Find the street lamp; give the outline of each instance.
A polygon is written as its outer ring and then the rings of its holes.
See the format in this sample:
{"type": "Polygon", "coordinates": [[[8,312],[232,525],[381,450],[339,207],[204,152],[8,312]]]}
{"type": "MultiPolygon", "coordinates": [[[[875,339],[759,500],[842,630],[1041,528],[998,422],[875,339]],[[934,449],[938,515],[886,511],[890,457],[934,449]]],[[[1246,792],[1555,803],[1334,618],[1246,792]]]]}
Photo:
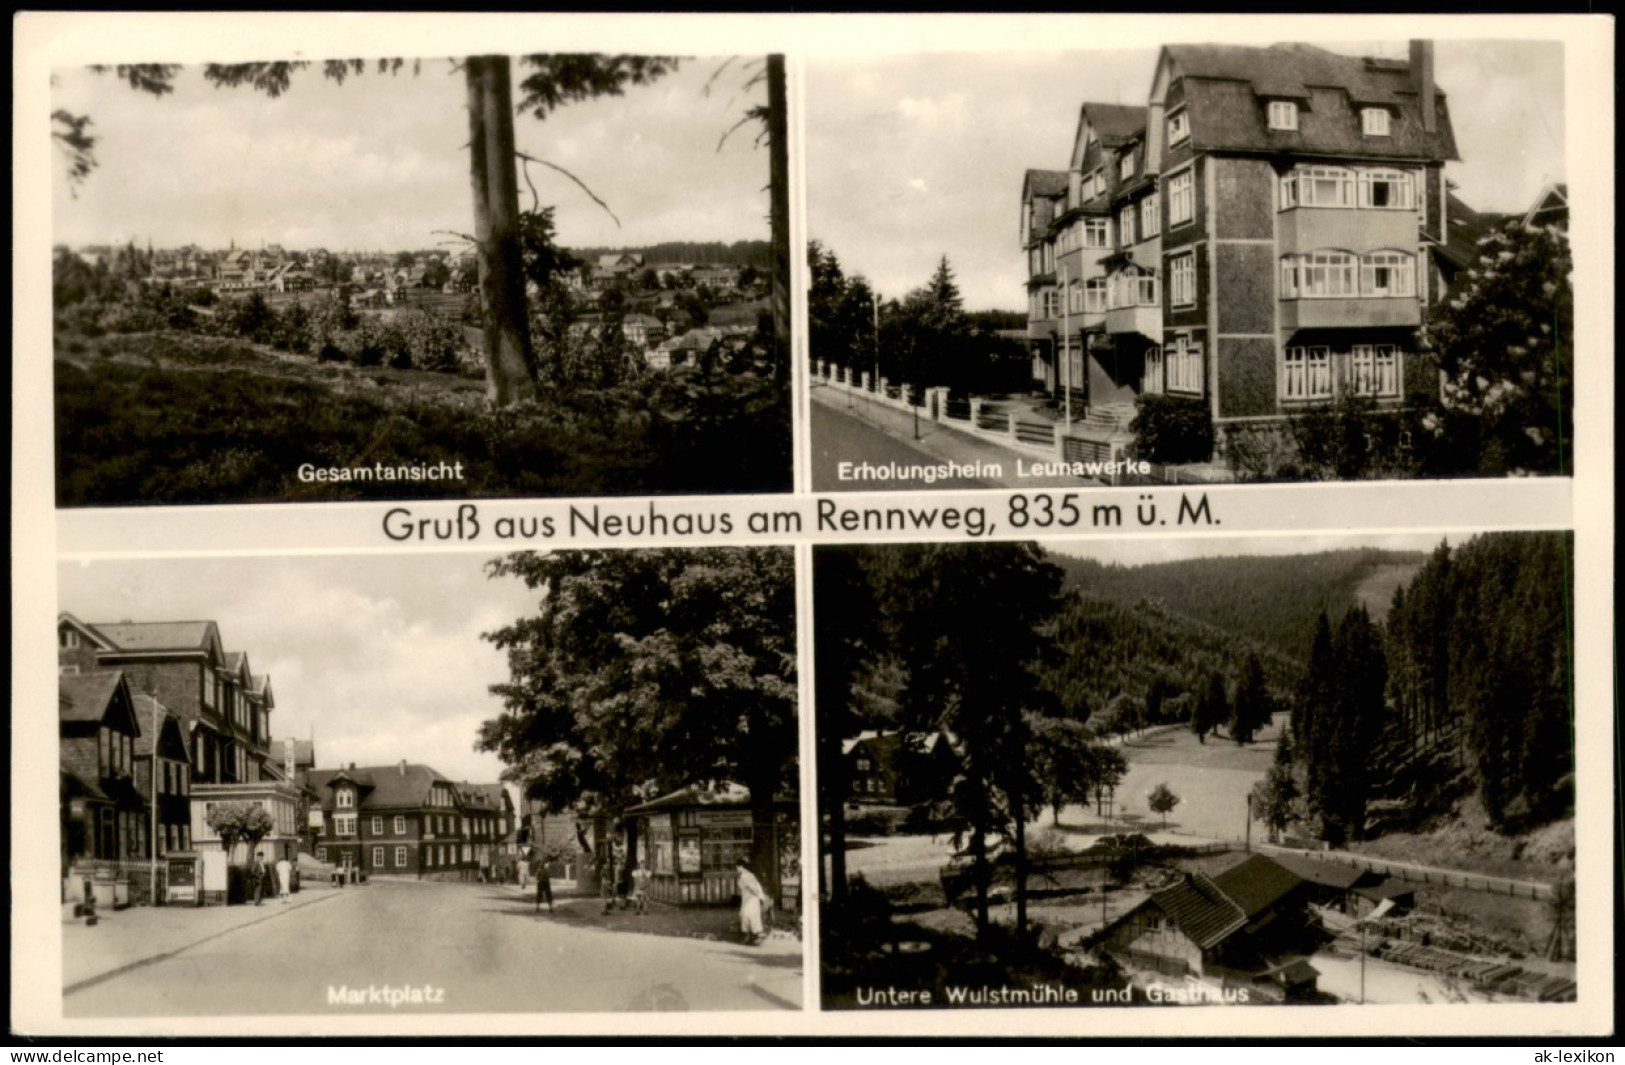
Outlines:
{"type": "Polygon", "coordinates": [[[151,792],[149,806],[149,905],[154,906],[158,905],[157,890],[158,863],[157,848],[157,832],[159,793],[158,784],[159,742],[161,737],[160,720],[160,707],[154,688],[148,692],[153,711],[153,729],[151,759],[151,792]]]}

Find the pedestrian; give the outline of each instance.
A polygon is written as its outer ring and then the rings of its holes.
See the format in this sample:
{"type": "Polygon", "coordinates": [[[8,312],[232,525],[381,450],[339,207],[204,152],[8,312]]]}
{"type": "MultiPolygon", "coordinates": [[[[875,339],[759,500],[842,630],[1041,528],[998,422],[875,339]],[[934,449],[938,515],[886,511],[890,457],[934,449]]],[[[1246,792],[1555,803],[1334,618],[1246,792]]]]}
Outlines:
{"type": "Polygon", "coordinates": [[[290,901],[292,876],[292,863],[285,855],[276,862],[275,870],[279,896],[282,902],[286,904],[290,901]]]}
{"type": "Polygon", "coordinates": [[[767,903],[766,894],[760,882],[751,870],[747,860],[741,859],[737,862],[738,888],[740,899],[740,930],[746,945],[756,945],[764,935],[764,909],[767,903]]]}
{"type": "Polygon", "coordinates": [[[248,870],[248,888],[254,906],[261,906],[263,897],[267,872],[263,852],[256,851],[248,870]]]}
{"type": "Polygon", "coordinates": [[[528,887],[529,865],[531,848],[527,845],[520,848],[516,863],[516,871],[519,887],[523,890],[528,887]]]}
{"type": "Polygon", "coordinates": [[[640,864],[632,873],[633,887],[633,898],[635,905],[635,912],[639,915],[645,915],[647,911],[647,897],[648,885],[652,874],[645,865],[640,864]]]}
{"type": "Polygon", "coordinates": [[[554,904],[549,864],[545,861],[539,858],[535,867],[536,885],[536,911],[539,912],[543,902],[546,902],[549,914],[554,912],[554,904]]]}
{"type": "Polygon", "coordinates": [[[613,910],[616,899],[618,881],[620,876],[619,857],[614,848],[603,855],[601,871],[601,894],[604,914],[608,914],[613,910]]]}

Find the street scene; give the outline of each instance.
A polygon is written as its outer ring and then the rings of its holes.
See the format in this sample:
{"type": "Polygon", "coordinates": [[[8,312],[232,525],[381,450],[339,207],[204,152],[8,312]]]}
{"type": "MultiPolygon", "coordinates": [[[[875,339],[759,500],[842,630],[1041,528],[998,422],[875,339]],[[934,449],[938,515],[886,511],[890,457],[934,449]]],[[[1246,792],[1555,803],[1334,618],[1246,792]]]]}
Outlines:
{"type": "Polygon", "coordinates": [[[154,560],[63,565],[57,629],[61,772],[59,818],[64,1011],[71,1016],[164,1016],[390,1010],[490,1011],[800,1009],[803,943],[792,564],[788,549],[719,549],[534,554],[154,560]]]}
{"type": "Polygon", "coordinates": [[[1319,539],[1311,552],[1288,538],[1213,546],[1187,543],[821,548],[815,552],[815,608],[844,618],[817,632],[823,1003],[833,1008],[1572,1001],[1576,993],[1572,734],[1568,688],[1546,665],[1565,661],[1568,536],[1554,533],[1489,533],[1446,541],[1422,535],[1319,539]]]}
{"type": "MultiPolygon", "coordinates": [[[[808,64],[809,373],[814,411],[821,402],[890,432],[902,418],[926,427],[910,436],[997,455],[1014,487],[1061,475],[1077,486],[1571,474],[1573,305],[1564,133],[1563,47],[1553,41],[1414,41],[1237,45],[1172,41],[1153,48],[1071,53],[820,57],[808,64]]],[[[821,417],[813,425],[815,473],[832,491],[931,486],[923,466],[881,464],[882,475],[840,478],[841,462],[862,466],[866,449],[847,422],[821,417]]]]}

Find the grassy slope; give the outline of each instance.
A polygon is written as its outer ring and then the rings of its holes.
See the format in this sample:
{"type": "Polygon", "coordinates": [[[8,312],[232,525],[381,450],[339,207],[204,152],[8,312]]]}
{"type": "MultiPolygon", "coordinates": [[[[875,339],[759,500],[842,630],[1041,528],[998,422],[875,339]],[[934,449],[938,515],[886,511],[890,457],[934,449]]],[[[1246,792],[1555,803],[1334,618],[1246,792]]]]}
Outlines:
{"type": "Polygon", "coordinates": [[[56,362],[59,502],[63,506],[324,500],[596,495],[785,490],[789,488],[789,406],[770,388],[751,393],[743,378],[718,385],[739,393],[701,398],[686,409],[673,381],[657,382],[672,402],[666,410],[625,391],[551,392],[531,409],[493,414],[484,408],[482,383],[453,375],[318,363],[236,341],[161,332],[70,341],[56,362]],[[302,462],[323,466],[432,463],[462,461],[465,481],[303,484],[296,476],[302,462]],[[730,433],[755,434],[744,448],[730,433]],[[712,415],[707,425],[695,426],[700,411],[712,415]]]}

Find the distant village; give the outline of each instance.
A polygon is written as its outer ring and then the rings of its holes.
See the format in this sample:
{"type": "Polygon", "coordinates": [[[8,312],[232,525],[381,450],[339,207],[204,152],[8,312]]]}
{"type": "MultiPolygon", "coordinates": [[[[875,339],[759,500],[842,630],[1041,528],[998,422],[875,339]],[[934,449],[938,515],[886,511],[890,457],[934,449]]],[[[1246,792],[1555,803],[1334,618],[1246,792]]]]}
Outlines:
{"type": "MultiPolygon", "coordinates": [[[[196,293],[209,302],[258,293],[275,305],[319,294],[338,293],[357,309],[383,312],[419,306],[455,321],[478,284],[478,266],[473,251],[330,252],[326,249],[290,250],[274,243],[255,248],[204,249],[193,243],[177,248],[139,247],[133,243],[122,245],[56,246],[55,255],[73,255],[89,266],[196,293]]],[[[596,254],[559,276],[572,301],[571,336],[594,336],[617,319],[626,340],[643,353],[647,366],[660,370],[692,363],[702,352],[745,350],[756,331],[754,314],[710,314],[711,309],[747,305],[766,298],[769,283],[766,271],[751,265],[647,260],[644,252],[624,251],[596,254]]],[[[477,329],[465,329],[465,343],[477,349],[483,342],[477,329]]]]}

